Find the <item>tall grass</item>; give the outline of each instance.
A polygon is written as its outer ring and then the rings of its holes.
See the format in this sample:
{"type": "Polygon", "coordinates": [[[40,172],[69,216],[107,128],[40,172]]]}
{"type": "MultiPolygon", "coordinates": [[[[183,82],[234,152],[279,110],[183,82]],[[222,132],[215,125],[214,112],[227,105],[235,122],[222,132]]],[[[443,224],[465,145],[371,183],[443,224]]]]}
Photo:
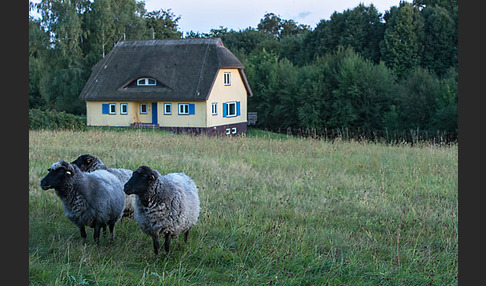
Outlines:
{"type": "Polygon", "coordinates": [[[84,132],[68,131],[29,131],[29,275],[31,285],[326,285],[456,285],[458,248],[457,147],[432,147],[388,146],[355,142],[327,141],[281,137],[271,138],[260,133],[243,137],[217,137],[174,135],[156,131],[130,130],[116,131],[95,129],[84,132]],[[125,218],[115,226],[115,243],[109,246],[107,237],[102,237],[99,248],[92,241],[92,230],[88,228],[88,244],[83,247],[76,227],[65,218],[60,201],[52,190],[42,191],[38,185],[50,164],[62,159],[69,161],[84,153],[90,153],[100,158],[107,166],[132,169],[147,165],[163,173],[184,172],[194,179],[199,188],[202,209],[198,224],[194,227],[187,244],[181,239],[173,240],[170,255],[154,256],[150,238],[143,234],[134,220],[125,218]]]}

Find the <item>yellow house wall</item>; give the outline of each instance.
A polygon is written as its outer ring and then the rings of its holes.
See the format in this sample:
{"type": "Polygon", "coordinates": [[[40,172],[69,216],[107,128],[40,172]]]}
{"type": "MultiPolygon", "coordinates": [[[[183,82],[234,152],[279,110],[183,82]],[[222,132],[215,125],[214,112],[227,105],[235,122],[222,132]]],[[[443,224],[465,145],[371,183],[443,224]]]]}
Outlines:
{"type": "MultiPolygon", "coordinates": [[[[152,123],[152,102],[150,101],[135,102],[117,101],[86,101],[87,111],[87,126],[131,126],[129,125],[136,122],[147,123],[152,123]],[[102,114],[102,104],[116,103],[116,114],[102,114]],[[120,103],[128,103],[128,114],[120,114],[120,103]],[[147,114],[141,114],[140,112],[140,103],[147,103],[147,114]]],[[[157,103],[157,114],[159,127],[206,127],[206,106],[205,102],[180,102],[162,101],[157,103]],[[190,103],[195,104],[195,114],[187,115],[178,115],[178,103],[190,103]],[[164,103],[172,103],[172,115],[164,115],[164,103]]]]}
{"type": "Polygon", "coordinates": [[[206,102],[178,101],[160,101],[157,106],[158,110],[158,122],[159,126],[164,127],[206,127],[206,102]],[[186,103],[195,105],[195,110],[194,114],[184,115],[178,115],[179,107],[179,103],[186,103]],[[169,102],[172,106],[172,112],[169,116],[164,114],[164,104],[169,102]]]}
{"type": "Polygon", "coordinates": [[[86,101],[87,113],[87,126],[128,126],[135,122],[148,123],[152,123],[152,102],[138,102],[116,101],[86,101]],[[116,114],[102,114],[102,104],[109,104],[114,102],[116,105],[116,114]],[[121,114],[120,112],[121,108],[120,103],[128,103],[128,114],[121,114]],[[147,103],[147,114],[140,114],[140,103],[147,103]]]}
{"type": "Polygon", "coordinates": [[[239,123],[247,121],[247,93],[240,75],[237,69],[220,69],[217,76],[206,104],[207,127],[219,126],[229,124],[239,123]],[[240,101],[240,116],[223,118],[223,103],[232,102],[235,101],[240,101]],[[227,86],[224,85],[224,72],[231,72],[231,85],[227,86]],[[217,103],[217,115],[212,115],[212,103],[217,103]]]}

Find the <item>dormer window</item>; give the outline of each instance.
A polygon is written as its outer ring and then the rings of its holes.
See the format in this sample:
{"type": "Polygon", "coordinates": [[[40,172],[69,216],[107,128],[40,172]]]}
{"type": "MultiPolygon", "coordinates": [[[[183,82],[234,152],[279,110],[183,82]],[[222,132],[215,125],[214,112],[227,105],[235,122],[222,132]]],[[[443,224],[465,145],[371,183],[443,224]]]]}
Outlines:
{"type": "Polygon", "coordinates": [[[156,84],[156,80],[152,78],[141,78],[137,80],[137,86],[155,86],[156,84]]]}

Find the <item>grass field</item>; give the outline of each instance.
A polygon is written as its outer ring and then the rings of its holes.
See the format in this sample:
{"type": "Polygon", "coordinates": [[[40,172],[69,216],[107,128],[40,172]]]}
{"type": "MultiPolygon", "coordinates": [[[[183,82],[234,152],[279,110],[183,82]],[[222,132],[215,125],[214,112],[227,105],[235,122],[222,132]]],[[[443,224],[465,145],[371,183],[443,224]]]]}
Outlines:
{"type": "Polygon", "coordinates": [[[29,131],[29,283],[35,285],[327,285],[458,285],[458,147],[396,146],[356,142],[325,141],[274,136],[253,132],[246,137],[226,138],[169,134],[150,130],[114,130],[92,129],[84,132],[62,131],[29,131]],[[39,185],[51,164],[62,159],[70,162],[85,152],[97,156],[109,167],[135,169],[145,164],[163,173],[184,172],[198,184],[202,213],[186,244],[182,237],[172,241],[169,256],[163,250],[158,257],[154,256],[150,237],[143,234],[133,219],[123,218],[115,227],[115,242],[111,246],[103,235],[98,246],[94,246],[91,227],[87,229],[89,243],[83,248],[77,227],[64,216],[61,203],[53,190],[43,191],[39,185]]]}

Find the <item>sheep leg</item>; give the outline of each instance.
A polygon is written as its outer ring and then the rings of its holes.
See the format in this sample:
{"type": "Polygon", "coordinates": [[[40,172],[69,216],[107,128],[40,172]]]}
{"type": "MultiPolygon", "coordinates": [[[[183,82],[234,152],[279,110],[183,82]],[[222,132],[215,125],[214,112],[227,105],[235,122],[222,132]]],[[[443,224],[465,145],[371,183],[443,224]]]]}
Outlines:
{"type": "Polygon", "coordinates": [[[103,234],[105,237],[107,233],[106,229],[106,225],[102,227],[103,233],[103,234]]]}
{"type": "Polygon", "coordinates": [[[158,255],[158,251],[159,247],[158,237],[154,235],[153,237],[152,235],[153,245],[155,255],[158,255]]]}
{"type": "MultiPolygon", "coordinates": [[[[109,242],[112,243],[114,242],[114,227],[115,223],[111,223],[110,225],[109,223],[109,227],[110,235],[109,242]]],[[[106,231],[106,225],[105,227],[105,233],[106,231]]]]}
{"type": "Polygon", "coordinates": [[[83,226],[78,226],[80,231],[80,233],[82,240],[82,244],[83,246],[86,245],[86,241],[87,235],[85,229],[85,227],[83,226]]]}
{"type": "Polygon", "coordinates": [[[94,227],[94,233],[93,237],[96,245],[99,245],[100,227],[101,228],[99,224],[96,224],[94,227]]]}
{"type": "Polygon", "coordinates": [[[170,239],[170,235],[171,234],[167,233],[165,235],[164,247],[167,254],[169,251],[170,239]]]}
{"type": "Polygon", "coordinates": [[[184,236],[184,240],[186,244],[188,239],[190,229],[189,229],[185,232],[184,236]]]}

